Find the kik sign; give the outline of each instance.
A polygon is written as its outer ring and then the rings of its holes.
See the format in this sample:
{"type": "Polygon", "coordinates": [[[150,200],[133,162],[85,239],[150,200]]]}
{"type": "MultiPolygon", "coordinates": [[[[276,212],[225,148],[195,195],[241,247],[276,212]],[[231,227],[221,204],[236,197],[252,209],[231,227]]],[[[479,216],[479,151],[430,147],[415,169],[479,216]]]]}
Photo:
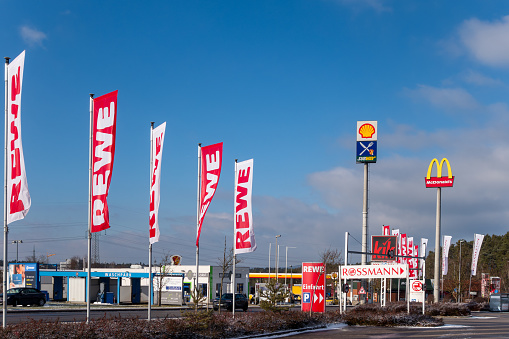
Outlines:
{"type": "Polygon", "coordinates": [[[301,310],[305,312],[325,312],[325,265],[322,263],[302,263],[302,297],[301,310]]]}
{"type": "Polygon", "coordinates": [[[397,261],[397,258],[395,256],[397,253],[397,236],[372,236],[372,253],[377,254],[383,254],[381,255],[372,255],[372,261],[397,261]],[[390,250],[395,255],[391,258],[388,257],[390,250]]]}

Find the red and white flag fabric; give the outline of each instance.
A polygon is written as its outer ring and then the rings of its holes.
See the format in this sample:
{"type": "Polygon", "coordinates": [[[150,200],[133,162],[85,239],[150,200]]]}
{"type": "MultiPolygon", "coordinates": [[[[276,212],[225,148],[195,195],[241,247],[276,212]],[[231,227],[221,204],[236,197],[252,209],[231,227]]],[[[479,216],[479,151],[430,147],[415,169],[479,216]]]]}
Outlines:
{"type": "Polygon", "coordinates": [[[390,232],[390,226],[388,225],[383,225],[383,231],[382,235],[386,236],[391,235],[390,232]]]}
{"type": "Polygon", "coordinates": [[[28,188],[23,151],[21,135],[21,99],[25,54],[24,50],[20,55],[13,60],[7,67],[7,94],[7,136],[7,170],[6,174],[7,180],[7,224],[17,220],[23,219],[29,211],[31,204],[31,200],[28,188]]]}
{"type": "Polygon", "coordinates": [[[115,150],[116,130],[117,102],[117,97],[118,91],[115,91],[93,99],[92,151],[92,176],[91,191],[92,199],[91,232],[98,232],[109,228],[109,214],[107,202],[107,198],[110,184],[113,166],[115,150]]]}
{"type": "MultiPolygon", "coordinates": [[[[407,235],[403,233],[401,235],[401,255],[403,256],[407,256],[407,235]]],[[[405,257],[401,258],[401,262],[402,264],[406,264],[407,262],[407,258],[403,258],[405,257]]]]}
{"type": "MultiPolygon", "coordinates": [[[[407,256],[413,256],[413,251],[414,247],[413,244],[413,237],[408,237],[407,240],[407,256]]],[[[407,262],[409,266],[409,277],[411,278],[415,278],[415,270],[412,269],[415,268],[413,259],[411,258],[407,258],[407,262]]]]}
{"type": "Polygon", "coordinates": [[[450,236],[444,235],[443,244],[443,248],[442,246],[443,251],[442,256],[442,275],[447,275],[448,271],[448,257],[452,236],[450,236]]]}
{"type": "Polygon", "coordinates": [[[151,153],[152,151],[151,157],[152,161],[151,166],[150,200],[149,231],[149,236],[150,244],[158,242],[160,234],[158,222],[158,212],[160,201],[160,190],[161,168],[162,156],[166,122],[151,131],[151,153]]]}
{"type": "Polygon", "coordinates": [[[198,248],[203,220],[216,190],[221,171],[223,142],[203,147],[200,148],[201,154],[201,185],[200,198],[198,222],[196,245],[198,248]]]}
{"type": "MultiPolygon", "coordinates": [[[[420,253],[419,257],[425,257],[426,255],[426,249],[428,241],[429,240],[425,238],[421,238],[420,253]]],[[[422,276],[423,270],[423,265],[424,261],[423,259],[419,259],[420,276],[422,276]]]]}
{"type": "Polygon", "coordinates": [[[235,199],[234,203],[235,207],[234,223],[235,227],[234,231],[235,247],[235,254],[246,253],[252,252],[256,250],[256,245],[253,227],[252,208],[252,191],[253,169],[253,158],[236,164],[235,173],[235,199]]]}
{"type": "MultiPolygon", "coordinates": [[[[391,231],[391,235],[393,235],[397,236],[397,255],[400,256],[401,254],[401,241],[400,230],[398,229],[394,229],[391,231]]],[[[399,257],[397,257],[397,262],[399,263],[401,262],[401,258],[399,257]]]]}
{"type": "Polygon", "coordinates": [[[481,247],[484,237],[484,235],[480,234],[475,234],[474,244],[474,248],[472,257],[471,274],[473,276],[477,275],[476,274],[478,260],[481,247]]]}

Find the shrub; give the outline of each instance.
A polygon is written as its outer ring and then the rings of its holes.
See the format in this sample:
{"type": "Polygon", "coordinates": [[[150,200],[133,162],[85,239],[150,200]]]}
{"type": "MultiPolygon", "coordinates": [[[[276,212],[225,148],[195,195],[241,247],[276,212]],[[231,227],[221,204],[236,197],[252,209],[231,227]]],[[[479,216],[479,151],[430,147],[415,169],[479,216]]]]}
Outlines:
{"type": "Polygon", "coordinates": [[[438,326],[443,325],[443,320],[435,318],[427,314],[425,315],[422,314],[422,308],[416,305],[412,305],[409,313],[407,313],[407,305],[404,303],[390,303],[384,309],[376,304],[367,304],[358,306],[343,315],[343,320],[349,325],[382,326],[390,327],[397,326],[438,326]]]}
{"type": "Polygon", "coordinates": [[[437,303],[431,304],[426,306],[426,314],[432,316],[466,316],[472,314],[469,308],[466,304],[442,302],[443,303],[437,303]]]}

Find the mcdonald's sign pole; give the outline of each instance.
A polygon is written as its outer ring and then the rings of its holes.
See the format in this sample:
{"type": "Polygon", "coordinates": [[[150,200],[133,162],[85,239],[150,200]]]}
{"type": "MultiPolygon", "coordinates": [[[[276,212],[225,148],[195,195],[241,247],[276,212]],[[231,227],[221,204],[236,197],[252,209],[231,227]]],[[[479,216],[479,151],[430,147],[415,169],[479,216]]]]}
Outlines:
{"type": "Polygon", "coordinates": [[[434,286],[434,302],[439,302],[440,263],[440,249],[441,227],[441,187],[452,187],[454,182],[454,176],[452,176],[451,166],[448,160],[444,158],[439,162],[435,157],[430,163],[428,168],[427,175],[425,178],[425,182],[426,188],[437,188],[437,197],[436,220],[435,256],[434,269],[434,277],[435,281],[434,286]],[[445,161],[448,171],[447,177],[442,177],[442,167],[445,161]],[[436,163],[437,167],[437,177],[431,177],[432,167],[436,163]]]}

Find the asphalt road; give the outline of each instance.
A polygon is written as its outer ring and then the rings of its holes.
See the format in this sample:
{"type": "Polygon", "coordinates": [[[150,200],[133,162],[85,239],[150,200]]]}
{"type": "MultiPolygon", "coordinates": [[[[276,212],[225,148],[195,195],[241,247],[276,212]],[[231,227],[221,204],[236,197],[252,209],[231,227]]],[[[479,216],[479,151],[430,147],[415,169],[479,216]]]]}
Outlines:
{"type": "Polygon", "coordinates": [[[509,338],[509,313],[487,312],[474,312],[471,317],[448,317],[444,318],[445,326],[434,328],[411,328],[397,327],[393,328],[379,327],[346,326],[336,329],[317,332],[295,334],[291,338],[308,339],[318,339],[337,338],[341,337],[348,338],[438,338],[442,337],[451,338],[509,338]]]}

